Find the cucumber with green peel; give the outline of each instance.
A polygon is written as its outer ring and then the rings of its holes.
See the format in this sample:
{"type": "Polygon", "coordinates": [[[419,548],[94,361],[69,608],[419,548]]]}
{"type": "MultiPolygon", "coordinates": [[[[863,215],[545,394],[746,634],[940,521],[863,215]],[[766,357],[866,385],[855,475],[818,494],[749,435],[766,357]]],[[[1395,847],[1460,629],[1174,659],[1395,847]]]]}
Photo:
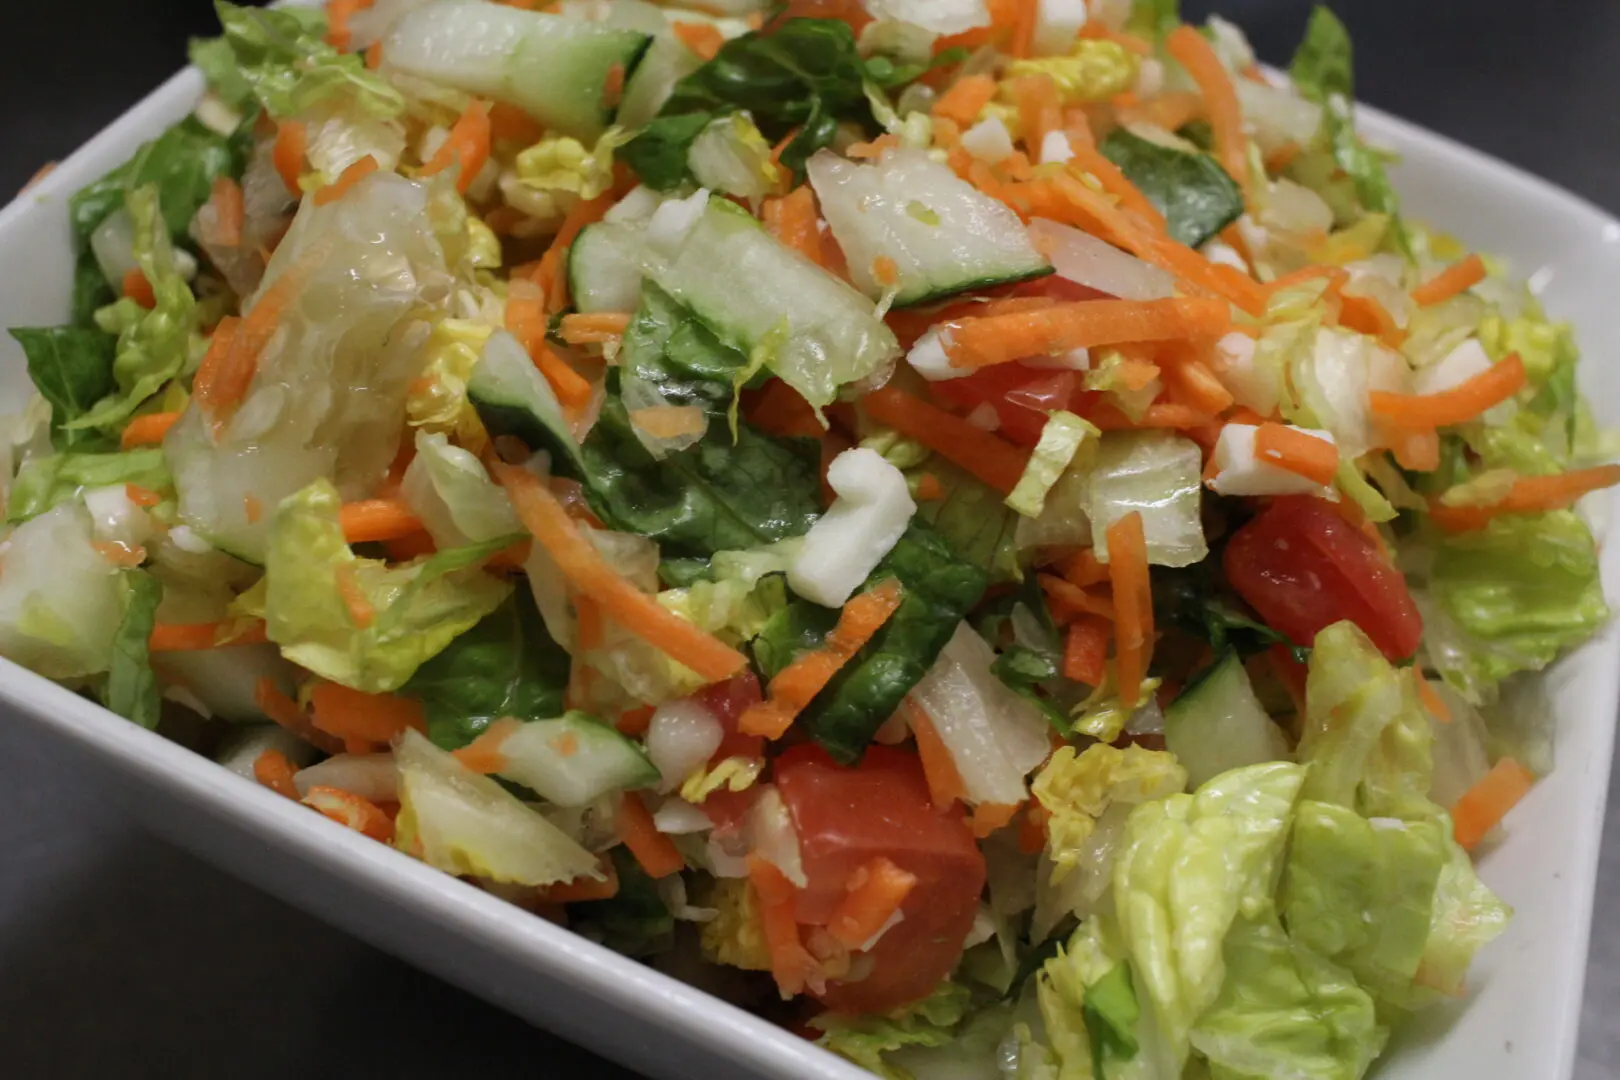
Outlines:
{"type": "Polygon", "coordinates": [[[505,330],[492,333],[467,383],[468,398],[491,437],[511,436],[520,440],[532,451],[548,451],[552,459],[551,466],[554,473],[578,479],[585,477],[579,444],[551,387],[531,361],[525,348],[505,330]]]}
{"type": "Polygon", "coordinates": [[[643,242],[641,229],[631,225],[599,221],[583,229],[570,247],[567,266],[570,293],[576,309],[581,312],[634,312],[640,301],[642,274],[640,259],[643,242]]]}
{"type": "Polygon", "coordinates": [[[661,775],[640,746],[611,727],[581,712],[570,712],[561,717],[519,724],[498,746],[505,763],[497,775],[528,787],[550,802],[563,807],[582,807],[611,791],[649,787],[657,783],[661,775]]]}
{"type": "Polygon", "coordinates": [[[1292,756],[1287,738],[1261,706],[1238,654],[1231,650],[1164,710],[1164,733],[1167,747],[1187,770],[1191,791],[1201,787],[1207,780],[1232,769],[1263,762],[1288,759],[1292,756]]]}

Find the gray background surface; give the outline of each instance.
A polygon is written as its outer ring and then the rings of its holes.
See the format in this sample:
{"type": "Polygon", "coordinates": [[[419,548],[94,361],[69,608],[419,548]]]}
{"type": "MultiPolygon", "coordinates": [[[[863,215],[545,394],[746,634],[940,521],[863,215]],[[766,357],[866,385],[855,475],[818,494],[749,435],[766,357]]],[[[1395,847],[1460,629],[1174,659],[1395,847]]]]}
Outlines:
{"type": "MultiPolygon", "coordinates": [[[[144,834],[102,802],[92,784],[0,718],[0,1031],[5,1031],[5,1074],[28,1077],[234,1077],[243,1079],[334,1076],[627,1077],[627,1073],[446,986],[144,834]]],[[[1620,211],[1620,1],[1566,0],[1487,5],[1456,0],[1343,0],[1337,6],[1362,47],[1358,60],[1362,96],[1372,103],[1542,174],[1613,211],[1620,211]]],[[[210,31],[211,11],[203,0],[59,0],[53,4],[0,4],[0,40],[8,45],[0,75],[0,191],[14,191],[42,162],[68,153],[181,64],[186,35],[210,31]]],[[[1620,1078],[1620,928],[1608,913],[1620,896],[1620,820],[1606,829],[1577,1078],[1620,1078]]],[[[1248,28],[1264,59],[1284,61],[1297,38],[1309,5],[1291,0],[1226,0],[1219,9],[1248,28]]],[[[1586,341],[1590,363],[1618,363],[1613,343],[1586,341]]],[[[1189,15],[1210,5],[1187,0],[1189,15]]]]}

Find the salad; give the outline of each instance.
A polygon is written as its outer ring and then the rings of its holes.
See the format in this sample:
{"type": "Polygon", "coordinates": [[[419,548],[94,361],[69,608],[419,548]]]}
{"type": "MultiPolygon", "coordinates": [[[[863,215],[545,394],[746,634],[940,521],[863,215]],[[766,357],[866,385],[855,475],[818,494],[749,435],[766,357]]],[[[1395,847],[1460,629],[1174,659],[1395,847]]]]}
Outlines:
{"type": "Polygon", "coordinates": [[[217,3],[224,36],[191,46],[210,87],[195,112],[69,201],[76,270],[68,324],[13,330],[39,394],[0,425],[0,653],[380,843],[764,1014],[884,1077],[1360,1078],[1409,1014],[1463,993],[1471,959],[1510,919],[1471,862],[1512,807],[1553,764],[1539,672],[1609,618],[1582,497],[1620,481],[1616,449],[1575,390],[1575,343],[1501,263],[1402,215],[1381,152],[1354,128],[1351,43],[1340,21],[1318,8],[1286,76],[1265,70],[1230,22],[1183,25],[1173,0],[711,0],[701,9],[626,1],[346,0],[266,11],[217,3]]]}

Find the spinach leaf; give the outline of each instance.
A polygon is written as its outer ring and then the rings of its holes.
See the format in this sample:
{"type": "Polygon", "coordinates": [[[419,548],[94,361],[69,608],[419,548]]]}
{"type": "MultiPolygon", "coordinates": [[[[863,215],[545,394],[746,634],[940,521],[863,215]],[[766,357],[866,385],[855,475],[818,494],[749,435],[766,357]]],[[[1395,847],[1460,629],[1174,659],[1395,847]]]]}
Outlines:
{"type": "MultiPolygon", "coordinates": [[[[814,740],[843,762],[857,760],[880,725],[897,709],[905,696],[930,668],[964,616],[979,601],[988,583],[988,574],[979,567],[961,559],[933,527],[914,519],[902,538],[869,578],[869,584],[895,576],[906,590],[900,606],[879,631],[834,678],[805,711],[804,727],[814,740]]],[[[819,646],[836,620],[838,613],[799,599],[776,615],[753,644],[754,659],[767,679],[787,665],[798,652],[819,646]]]]}
{"type": "Polygon", "coordinates": [[[418,668],[400,692],[423,701],[430,739],[443,749],[456,749],[470,742],[496,719],[511,716],[527,721],[561,716],[570,666],[568,654],[551,638],[528,589],[519,589],[500,606],[418,668]]]}
{"type": "Polygon", "coordinates": [[[1153,594],[1156,621],[1161,625],[1174,625],[1191,636],[1208,642],[1217,656],[1230,647],[1243,656],[1263,651],[1274,645],[1284,645],[1299,663],[1307,663],[1311,653],[1309,646],[1296,646],[1285,635],[1242,613],[1235,598],[1228,598],[1217,589],[1207,565],[1220,565],[1213,554],[1205,564],[1183,569],[1159,569],[1154,573],[1153,594]]]}
{"type": "Polygon", "coordinates": [[[679,81],[656,119],[618,152],[648,185],[666,189],[690,178],[685,152],[709,120],[745,108],[764,135],[773,142],[798,129],[779,157],[782,164],[798,176],[809,156],[831,143],[840,122],[848,119],[869,127],[873,123],[863,84],[867,76],[851,27],[840,20],[793,18],[762,31],[751,32],[727,42],[712,60],[679,81]]]}
{"type": "Polygon", "coordinates": [[[720,340],[718,336],[677,301],[653,283],[646,282],[637,311],[624,336],[618,362],[620,377],[633,377],[655,389],[668,405],[695,405],[712,414],[724,413],[734,397],[734,379],[750,364],[748,356],[720,340]]]}
{"type": "Polygon", "coordinates": [[[1036,706],[1059,735],[1067,735],[1072,731],[1072,725],[1062,710],[1039,691],[1040,685],[1059,676],[1059,667],[1057,658],[1022,645],[1014,645],[1000,654],[992,665],[992,672],[1007,687],[1036,706]]]}
{"type": "Polygon", "coordinates": [[[104,703],[108,709],[147,729],[155,728],[160,718],[161,695],[157,676],[150,663],[148,644],[162,593],[161,583],[151,575],[139,570],[124,574],[126,593],[124,612],[113,642],[113,651],[104,694],[104,703]]]}
{"type": "Polygon", "coordinates": [[[52,407],[52,443],[60,450],[89,449],[106,444],[105,436],[90,430],[65,430],[65,425],[85,414],[102,398],[116,388],[113,372],[116,338],[98,329],[73,326],[50,328],[12,328],[9,332],[24,350],[29,375],[36,388],[52,407]]]}
{"type": "Polygon", "coordinates": [[[158,492],[172,487],[172,480],[161,447],[149,447],[114,453],[91,453],[71,452],[30,459],[19,472],[10,492],[6,508],[6,520],[15,523],[29,519],[77,496],[83,489],[130,483],[158,492]]]}
{"type": "Polygon", "coordinates": [[[659,894],[656,883],[640,866],[623,845],[609,851],[619,883],[617,895],[605,900],[580,902],[569,905],[570,926],[584,936],[623,954],[635,957],[651,956],[666,952],[671,947],[674,931],[674,918],[659,894]]]}
{"type": "Polygon", "coordinates": [[[71,312],[69,325],[74,328],[89,330],[100,330],[95,321],[95,313],[102,308],[115,302],[118,297],[102,272],[92,252],[87,249],[79,254],[75,264],[71,312]]]}
{"type": "Polygon", "coordinates": [[[880,89],[890,90],[902,87],[935,70],[960,63],[966,60],[970,54],[966,48],[955,46],[938,53],[925,62],[900,60],[880,54],[868,56],[864,61],[866,78],[880,89]]]}
{"type": "Polygon", "coordinates": [[[956,466],[934,454],[919,469],[933,474],[944,490],[944,498],[918,503],[917,518],[933,525],[959,557],[986,570],[992,582],[1001,583],[1019,581],[1023,575],[1016,546],[1016,532],[1019,515],[1006,506],[1003,495],[956,466]]]}
{"type": "Polygon", "coordinates": [[[1143,139],[1119,127],[1101,143],[1099,148],[1166,218],[1169,234],[1182,243],[1195,248],[1209,240],[1244,213],[1243,192],[1213,157],[1206,154],[1179,150],[1143,139]]]}
{"type": "Polygon", "coordinates": [[[240,176],[252,143],[251,116],[230,136],[221,136],[190,116],[155,139],[143,145],[129,161],[72,196],[68,204],[76,250],[84,251],[91,234],[110,214],[124,207],[127,194],[147,184],[156,185],[164,220],[173,241],[186,244],[187,228],[197,209],[210,197],[214,181],[221,176],[240,176]]]}

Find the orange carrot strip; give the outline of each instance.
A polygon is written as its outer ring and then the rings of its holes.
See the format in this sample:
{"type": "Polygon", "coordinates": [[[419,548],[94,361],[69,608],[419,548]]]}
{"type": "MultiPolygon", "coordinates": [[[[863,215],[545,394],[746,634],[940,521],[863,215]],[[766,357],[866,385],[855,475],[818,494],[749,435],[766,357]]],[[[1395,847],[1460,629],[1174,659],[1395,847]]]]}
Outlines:
{"type": "Polygon", "coordinates": [[[216,219],[214,228],[216,241],[226,247],[238,247],[242,241],[242,232],[245,220],[245,207],[242,188],[236,180],[229,176],[220,176],[214,181],[210,202],[215,210],[216,219]]]}
{"type": "Polygon", "coordinates": [[[895,285],[899,278],[899,268],[894,259],[886,255],[881,255],[873,260],[871,271],[872,277],[877,283],[886,287],[895,285]]]}
{"type": "Polygon", "coordinates": [[[1139,511],[1132,511],[1109,526],[1106,533],[1110,575],[1114,594],[1116,638],[1116,667],[1121,705],[1132,709],[1142,699],[1142,683],[1148,670],[1154,644],[1154,632],[1151,590],[1142,518],[1139,511]]]}
{"type": "Polygon", "coordinates": [[[492,141],[510,142],[530,145],[540,140],[544,134],[544,128],[520,108],[505,102],[497,102],[490,105],[489,116],[492,141]]]}
{"type": "Polygon", "coordinates": [[[1192,429],[1202,426],[1210,420],[1209,416],[1189,406],[1172,403],[1162,403],[1149,406],[1140,417],[1133,420],[1113,405],[1105,403],[1087,410],[1086,418],[1102,431],[1159,428],[1192,429]]]}
{"type": "Polygon", "coordinates": [[[615,724],[616,729],[621,733],[634,738],[644,736],[650,726],[650,721],[656,710],[654,706],[642,706],[620,714],[615,724]]]}
{"type": "Polygon", "coordinates": [[[299,181],[303,170],[307,148],[307,129],[301,121],[280,121],[277,126],[277,132],[272,151],[272,163],[289,193],[296,197],[303,196],[299,181]]]}
{"type": "Polygon", "coordinates": [[[586,876],[544,887],[539,890],[538,897],[541,903],[570,903],[610,899],[617,895],[620,885],[616,869],[609,858],[599,858],[598,869],[602,875],[601,879],[586,876]]]}
{"type": "Polygon", "coordinates": [[[1438,468],[1440,460],[1440,445],[1438,433],[1433,429],[1412,429],[1390,428],[1385,431],[1385,440],[1397,462],[1404,469],[1417,472],[1431,472],[1438,468]]]}
{"type": "Polygon", "coordinates": [[[1078,613],[1085,613],[1111,620],[1116,618],[1117,607],[1112,601],[1092,595],[1064,579],[1048,574],[1038,574],[1038,581],[1054,603],[1078,613]]]}
{"type": "Polygon", "coordinates": [[[508,765],[508,760],[500,747],[520,728],[522,722],[512,717],[504,717],[493,722],[467,745],[451,752],[469,770],[485,775],[497,773],[508,765]]]}
{"type": "Polygon", "coordinates": [[[132,418],[120,435],[120,445],[122,449],[129,449],[140,446],[160,444],[169,430],[180,417],[180,412],[166,412],[142,415],[132,418]]]}
{"type": "Polygon", "coordinates": [[[1463,794],[1451,809],[1455,840],[1465,849],[1473,849],[1533,787],[1537,777],[1511,757],[1503,757],[1490,771],[1463,794]]]}
{"type": "Polygon", "coordinates": [[[1430,429],[1454,425],[1473,419],[1492,407],[1511,398],[1526,384],[1527,376],[1521,359],[1514,353],[1454,388],[1431,395],[1413,395],[1376,391],[1369,393],[1369,404],[1373,413],[1383,420],[1398,427],[1414,429],[1430,429]]]}
{"type": "Polygon", "coordinates": [[[329,786],[315,786],[300,801],[330,819],[374,840],[385,843],[391,842],[394,836],[394,821],[377,806],[359,795],[329,786]]]}
{"type": "Polygon", "coordinates": [[[1620,483],[1620,465],[1604,465],[1548,476],[1523,477],[1515,481],[1507,496],[1500,502],[1487,506],[1449,506],[1437,499],[1431,503],[1430,517],[1438,525],[1450,533],[1483,529],[1494,517],[1508,513],[1533,513],[1567,508],[1587,493],[1620,483]]]}
{"type": "Polygon", "coordinates": [[[426,722],[421,703],[415,699],[386,693],[367,693],[324,680],[316,684],[310,694],[311,721],[316,728],[341,739],[369,743],[388,743],[408,729],[426,732],[426,722]]]}
{"type": "Polygon", "coordinates": [[[1141,301],[1119,300],[1090,300],[1062,303],[1028,313],[963,320],[950,329],[947,352],[954,366],[976,367],[1065,352],[1072,349],[1138,342],[1219,336],[1231,320],[1225,302],[1192,296],[1141,301]]]}
{"type": "Polygon", "coordinates": [[[1232,81],[1209,42],[1194,27],[1182,25],[1168,35],[1165,42],[1168,52],[1191,76],[1203,97],[1215,144],[1215,156],[1240,188],[1247,189],[1249,179],[1246,144],[1241,107],[1232,81]]]}
{"type": "Polygon", "coordinates": [[[788,998],[803,993],[810,979],[819,971],[819,964],[803,944],[794,915],[796,888],[776,866],[758,854],[749,854],[748,859],[749,881],[760,901],[761,926],[771,959],[771,970],[780,992],[788,998]]]}
{"type": "Polygon", "coordinates": [[[523,524],[552,558],[576,591],[597,601],[605,615],[691,669],[707,682],[716,682],[734,675],[748,663],[743,655],[668,610],[614,571],[581,533],[555,495],[537,477],[520,468],[499,463],[492,466],[497,480],[505,487],[523,524]]]}
{"type": "Polygon", "coordinates": [[[918,478],[915,498],[919,501],[938,501],[944,498],[945,490],[940,480],[931,472],[925,472],[918,478]]]}
{"type": "Polygon", "coordinates": [[[1203,102],[1197,94],[1180,91],[1170,91],[1146,100],[1119,104],[1116,98],[1116,114],[1123,120],[1135,123],[1146,123],[1174,132],[1204,114],[1203,102]]]}
{"type": "Polygon", "coordinates": [[[148,649],[153,652],[172,651],[196,651],[226,647],[259,644],[266,640],[264,623],[260,620],[225,620],[216,622],[188,624],[155,623],[148,639],[148,649]]]}
{"type": "Polygon", "coordinates": [[[974,807],[967,822],[971,831],[976,838],[983,839],[1011,823],[1021,807],[1022,803],[1005,804],[983,803],[974,807]]]}
{"type": "Polygon", "coordinates": [[[383,41],[379,39],[371,44],[366,50],[364,56],[364,64],[368,70],[376,71],[381,67],[383,59],[383,41]]]}
{"type": "Polygon", "coordinates": [[[459,163],[460,169],[456,179],[457,191],[465,193],[482,170],[490,155],[493,131],[488,103],[475,99],[463,112],[451,129],[446,139],[423,167],[422,175],[434,175],[459,163]]]}
{"type": "Polygon", "coordinates": [[[322,187],[315,193],[314,200],[316,206],[325,206],[340,199],[350,190],[372,173],[378,170],[379,165],[375,157],[368,155],[349,165],[335,181],[322,187]]]}
{"type": "Polygon", "coordinates": [[[344,746],[343,742],[315,728],[296,702],[279,689],[274,680],[267,676],[259,678],[255,685],[255,703],[266,716],[290,733],[329,754],[343,752],[344,746]]]}
{"type": "Polygon", "coordinates": [[[891,617],[903,599],[903,590],[897,578],[889,578],[846,602],[835,626],[819,649],[801,655],[770,680],[765,700],[750,706],[739,718],[738,727],[743,734],[779,738],[785,733],[795,718],[891,617]]]}
{"type": "Polygon", "coordinates": [[[149,310],[156,306],[156,299],[152,284],[139,268],[132,268],[125,273],[121,282],[121,295],[131,299],[141,306],[149,310]]]}
{"type": "Polygon", "coordinates": [[[566,306],[566,274],[561,272],[571,245],[585,227],[600,220],[615,202],[613,192],[606,192],[596,198],[575,203],[566,216],[556,235],[540,260],[533,279],[542,287],[553,310],[560,310],[566,306]]]}
{"type": "Polygon", "coordinates": [[[1431,684],[1415,666],[1412,670],[1422,704],[1440,723],[1450,723],[1454,719],[1449,707],[1432,684],[1431,684]]]}
{"type": "Polygon", "coordinates": [[[931,110],[933,116],[948,119],[965,128],[972,125],[983,110],[995,97],[998,89],[996,82],[987,75],[970,75],[959,79],[935,102],[931,110]]]}
{"type": "Polygon", "coordinates": [[[616,830],[618,836],[648,875],[656,879],[677,873],[684,868],[684,859],[669,837],[657,830],[651,814],[636,792],[626,792],[622,797],[616,817],[616,830]]]}
{"type": "Polygon", "coordinates": [[[536,366],[546,378],[562,405],[576,411],[590,401],[592,390],[590,382],[568,365],[550,346],[546,339],[548,321],[544,296],[535,292],[532,284],[516,280],[510,285],[505,316],[507,329],[524,344],[536,366]]]}
{"type": "Polygon", "coordinates": [[[329,0],[326,11],[328,23],[326,42],[341,52],[349,52],[351,47],[351,32],[349,24],[354,14],[371,6],[376,0],[329,0]]]}
{"type": "Polygon", "coordinates": [[[1234,397],[1204,361],[1197,359],[1184,359],[1161,365],[1166,385],[1192,407],[1210,415],[1219,415],[1234,404],[1234,397]]]}
{"type": "Polygon", "coordinates": [[[296,770],[284,753],[275,749],[266,749],[253,761],[253,774],[258,783],[294,801],[298,801],[299,797],[293,779],[296,770]]]}
{"type": "Polygon", "coordinates": [[[193,391],[196,400],[217,427],[223,424],[245,397],[257,372],[260,357],[274,335],[283,311],[304,289],[310,277],[324,262],[327,249],[316,245],[294,265],[285,270],[270,286],[260,293],[249,312],[240,319],[229,317],[222,319],[194,378],[193,391]]]}
{"type": "Polygon", "coordinates": [[[127,545],[121,542],[95,540],[91,545],[101,556],[118,567],[131,568],[140,566],[145,560],[146,552],[142,545],[127,545]]]}
{"type": "Polygon", "coordinates": [[[675,36],[693,52],[705,61],[713,60],[725,43],[724,37],[712,23],[685,21],[676,21],[672,28],[675,36]]]}
{"type": "Polygon", "coordinates": [[[351,544],[395,539],[417,532],[423,528],[422,522],[402,498],[380,498],[343,504],[338,514],[346,541],[351,544]]]}
{"type": "Polygon", "coordinates": [[[852,949],[856,949],[883,930],[889,919],[897,914],[917,883],[915,875],[898,867],[886,857],[876,856],[855,871],[846,885],[846,895],[835,910],[827,926],[828,931],[834,939],[852,949]]]}
{"type": "Polygon", "coordinates": [[[901,708],[915,740],[933,805],[940,810],[948,809],[953,803],[965,797],[965,786],[950,750],[944,743],[924,709],[908,696],[902,703],[901,708]]]}
{"type": "Polygon", "coordinates": [[[871,417],[922,443],[998,491],[1009,494],[1017,484],[1027,463],[1029,452],[978,428],[958,417],[892,386],[887,386],[868,394],[861,403],[871,417]]]}
{"type": "Polygon", "coordinates": [[[1396,324],[1393,316],[1380,302],[1373,298],[1341,291],[1337,294],[1340,301],[1340,323],[1344,326],[1370,336],[1376,337],[1389,347],[1397,349],[1406,341],[1407,332],[1396,324]]]}
{"type": "Polygon", "coordinates": [[[1289,426],[1273,423],[1265,423],[1260,426],[1255,436],[1254,450],[1257,458],[1323,485],[1332,483],[1339,465],[1339,453],[1334,444],[1289,426]]]}
{"type": "Polygon", "coordinates": [[[1057,84],[1048,74],[1017,77],[1011,83],[1013,99],[1018,109],[1021,138],[1032,158],[1039,159],[1047,133],[1061,130],[1063,125],[1061,102],[1057,84]]]}
{"type": "Polygon", "coordinates": [[[150,489],[134,483],[125,483],[125,497],[135,505],[145,508],[149,508],[160,504],[163,500],[161,495],[150,489]]]}
{"type": "Polygon", "coordinates": [[[807,183],[782,196],[765,199],[762,210],[762,219],[767,231],[780,242],[798,252],[817,265],[823,265],[821,236],[819,231],[814,193],[807,183]]]}
{"type": "Polygon", "coordinates": [[[350,620],[355,627],[362,630],[370,627],[375,620],[376,612],[374,606],[366,596],[356,579],[353,564],[341,564],[336,569],[334,574],[336,587],[340,598],[346,609],[350,620]]]}
{"type": "Polygon", "coordinates": [[[629,313],[572,313],[563,316],[560,331],[564,340],[572,345],[609,342],[621,339],[627,329],[632,317],[629,313]]]}
{"type": "Polygon", "coordinates": [[[1480,283],[1486,276],[1486,267],[1478,254],[1473,254],[1453,264],[1413,290],[1411,296],[1414,302],[1421,306],[1429,306],[1444,301],[1480,283]]]}
{"type": "Polygon", "coordinates": [[[1065,638],[1062,671],[1066,678],[1094,687],[1100,685],[1106,674],[1107,647],[1112,631],[1111,623],[1099,616],[1087,614],[1078,617],[1068,627],[1065,638]]]}
{"type": "Polygon", "coordinates": [[[1071,146],[1074,155],[1070,166],[1076,166],[1095,177],[1104,190],[1118,199],[1121,208],[1136,214],[1154,230],[1163,231],[1166,227],[1166,221],[1158,209],[1117,166],[1098,150],[1092,140],[1080,143],[1071,138],[1071,146]]]}

